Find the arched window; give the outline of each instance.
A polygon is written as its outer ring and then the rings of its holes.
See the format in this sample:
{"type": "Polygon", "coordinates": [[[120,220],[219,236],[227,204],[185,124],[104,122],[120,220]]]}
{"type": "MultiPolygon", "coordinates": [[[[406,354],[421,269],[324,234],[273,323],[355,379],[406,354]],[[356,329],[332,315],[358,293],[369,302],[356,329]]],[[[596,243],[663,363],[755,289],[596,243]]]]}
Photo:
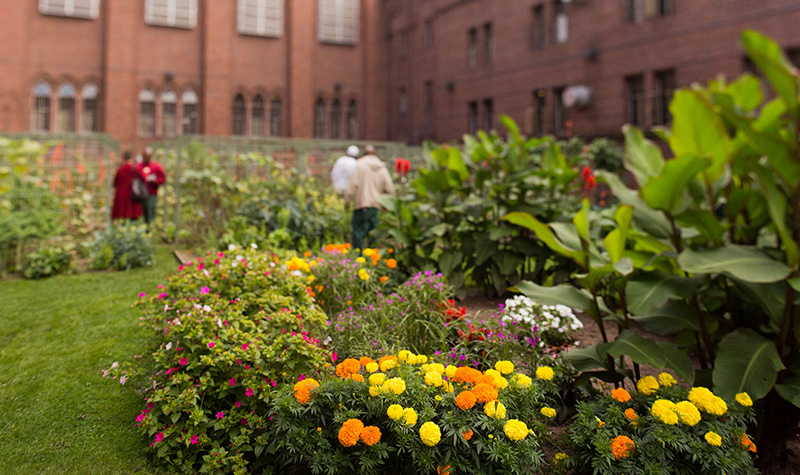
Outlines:
{"type": "Polygon", "coordinates": [[[172,137],[176,135],[177,131],[177,96],[174,91],[169,90],[161,93],[161,107],[162,111],[161,118],[161,135],[165,137],[172,137]]]}
{"type": "Polygon", "coordinates": [[[318,98],[314,106],[314,138],[325,138],[325,127],[326,123],[325,116],[325,104],[322,98],[318,98]]]}
{"type": "Polygon", "coordinates": [[[283,124],[282,103],[281,99],[276,97],[271,100],[270,105],[270,136],[275,137],[283,137],[283,124]]]}
{"type": "Polygon", "coordinates": [[[59,132],[75,132],[75,107],[76,89],[69,83],[64,83],[59,86],[58,93],[58,105],[57,128],[59,132]]]}
{"type": "Polygon", "coordinates": [[[139,101],[139,135],[143,137],[150,137],[155,135],[155,93],[149,89],[145,89],[140,92],[138,99],[139,101]]]}
{"type": "Polygon", "coordinates": [[[44,82],[38,82],[35,86],[33,92],[33,107],[31,121],[31,127],[33,131],[40,132],[46,132],[50,130],[51,96],[53,91],[48,84],[44,82]]]}
{"type": "Polygon", "coordinates": [[[337,98],[333,103],[331,108],[330,115],[331,115],[330,122],[330,139],[341,139],[341,133],[342,129],[341,125],[342,117],[342,110],[341,103],[337,98]]]}
{"type": "Polygon", "coordinates": [[[182,133],[188,135],[197,134],[199,130],[198,126],[199,122],[198,107],[198,95],[191,89],[187,89],[183,94],[181,98],[182,108],[182,133]]]}
{"type": "Polygon", "coordinates": [[[237,94],[234,99],[232,113],[232,134],[243,136],[246,132],[246,110],[245,99],[241,94],[237,94]]]}
{"type": "Polygon", "coordinates": [[[355,100],[351,100],[348,105],[346,122],[347,132],[346,138],[349,140],[354,140],[358,139],[358,110],[357,105],[355,100]]]}
{"type": "Polygon", "coordinates": [[[259,94],[253,100],[251,111],[251,135],[256,136],[263,136],[265,132],[265,103],[263,99],[259,94]]]}
{"type": "Polygon", "coordinates": [[[88,84],[83,87],[81,94],[83,106],[82,104],[81,130],[83,132],[96,132],[100,130],[99,111],[99,88],[93,84],[88,84]]]}

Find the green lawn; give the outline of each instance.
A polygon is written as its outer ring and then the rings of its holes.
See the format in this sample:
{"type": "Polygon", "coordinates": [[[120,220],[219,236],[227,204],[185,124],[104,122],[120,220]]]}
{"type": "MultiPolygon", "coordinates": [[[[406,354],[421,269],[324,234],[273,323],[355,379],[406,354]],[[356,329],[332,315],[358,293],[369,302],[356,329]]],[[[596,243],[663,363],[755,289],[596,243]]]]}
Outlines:
{"type": "Polygon", "coordinates": [[[73,474],[118,473],[159,474],[143,453],[144,441],[131,426],[142,407],[141,399],[129,388],[121,388],[118,382],[101,378],[101,371],[117,360],[129,360],[144,349],[149,337],[149,331],[139,326],[139,314],[130,307],[141,291],[156,292],[156,287],[177,265],[168,248],[158,248],[155,267],[124,272],[89,273],[73,276],[59,276],[39,281],[12,280],[0,282],[0,467],[0,474],[68,473],[73,474]]]}

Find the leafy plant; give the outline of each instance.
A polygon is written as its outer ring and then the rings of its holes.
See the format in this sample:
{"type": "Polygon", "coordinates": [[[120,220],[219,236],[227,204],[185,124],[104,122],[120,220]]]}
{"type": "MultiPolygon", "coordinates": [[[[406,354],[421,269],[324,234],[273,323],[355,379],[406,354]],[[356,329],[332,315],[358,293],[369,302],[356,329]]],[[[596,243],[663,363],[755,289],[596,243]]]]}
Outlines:
{"type": "Polygon", "coordinates": [[[63,248],[57,247],[51,247],[27,255],[23,275],[28,279],[37,279],[44,278],[63,273],[68,270],[72,261],[72,254],[63,248]]]}
{"type": "Polygon", "coordinates": [[[98,232],[93,247],[92,261],[94,269],[105,269],[112,268],[118,270],[128,270],[132,268],[152,265],[155,251],[151,236],[145,226],[132,223],[124,223],[111,226],[104,231],[98,232]]]}

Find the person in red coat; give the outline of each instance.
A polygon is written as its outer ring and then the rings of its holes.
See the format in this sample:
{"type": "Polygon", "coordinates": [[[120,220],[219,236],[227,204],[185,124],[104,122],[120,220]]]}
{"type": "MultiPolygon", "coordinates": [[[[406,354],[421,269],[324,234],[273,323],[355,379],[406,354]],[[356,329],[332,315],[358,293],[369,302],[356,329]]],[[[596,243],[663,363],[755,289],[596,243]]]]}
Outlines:
{"type": "Polygon", "coordinates": [[[125,151],[122,155],[122,163],[116,172],[114,179],[115,194],[113,204],[111,216],[112,220],[122,219],[135,220],[139,218],[143,212],[141,203],[133,199],[132,188],[132,183],[135,178],[142,178],[141,174],[132,162],[132,155],[130,151],[125,151]]]}
{"type": "Polygon", "coordinates": [[[156,207],[157,195],[159,187],[165,183],[165,174],[162,166],[158,163],[152,160],[153,148],[147,147],[144,152],[142,158],[142,162],[137,164],[137,167],[146,182],[150,194],[144,203],[144,214],[145,220],[148,225],[155,219],[156,213],[156,207]]]}

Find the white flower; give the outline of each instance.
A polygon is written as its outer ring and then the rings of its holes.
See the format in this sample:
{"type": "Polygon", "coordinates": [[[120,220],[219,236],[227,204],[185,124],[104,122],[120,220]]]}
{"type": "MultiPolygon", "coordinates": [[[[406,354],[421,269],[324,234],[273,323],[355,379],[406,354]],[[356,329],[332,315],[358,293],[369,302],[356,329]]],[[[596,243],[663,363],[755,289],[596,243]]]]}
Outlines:
{"type": "Polygon", "coordinates": [[[228,245],[228,250],[233,251],[237,249],[237,246],[234,244],[232,243],[228,245]]]}
{"type": "Polygon", "coordinates": [[[203,308],[204,311],[207,312],[211,312],[212,309],[211,308],[209,305],[204,305],[203,308]]]}
{"type": "Polygon", "coordinates": [[[250,247],[253,249],[258,249],[258,245],[255,243],[251,243],[250,247]]]}
{"type": "Polygon", "coordinates": [[[217,320],[217,324],[219,328],[222,328],[223,324],[221,319],[219,317],[217,320]]]}
{"type": "Polygon", "coordinates": [[[168,343],[165,348],[167,351],[171,350],[172,346],[173,346],[172,342],[168,342],[168,343]]]}
{"type": "Polygon", "coordinates": [[[119,364],[118,365],[118,361],[116,361],[111,365],[111,369],[113,369],[117,368],[119,364]]]}
{"type": "Polygon", "coordinates": [[[121,376],[120,379],[120,384],[123,385],[126,383],[127,379],[127,377],[125,376],[121,376]]]}
{"type": "Polygon", "coordinates": [[[236,267],[238,266],[238,262],[234,261],[231,265],[232,267],[236,267]]]}
{"type": "Polygon", "coordinates": [[[243,260],[243,256],[241,255],[237,255],[235,259],[237,260],[235,261],[239,261],[243,260]]]}

